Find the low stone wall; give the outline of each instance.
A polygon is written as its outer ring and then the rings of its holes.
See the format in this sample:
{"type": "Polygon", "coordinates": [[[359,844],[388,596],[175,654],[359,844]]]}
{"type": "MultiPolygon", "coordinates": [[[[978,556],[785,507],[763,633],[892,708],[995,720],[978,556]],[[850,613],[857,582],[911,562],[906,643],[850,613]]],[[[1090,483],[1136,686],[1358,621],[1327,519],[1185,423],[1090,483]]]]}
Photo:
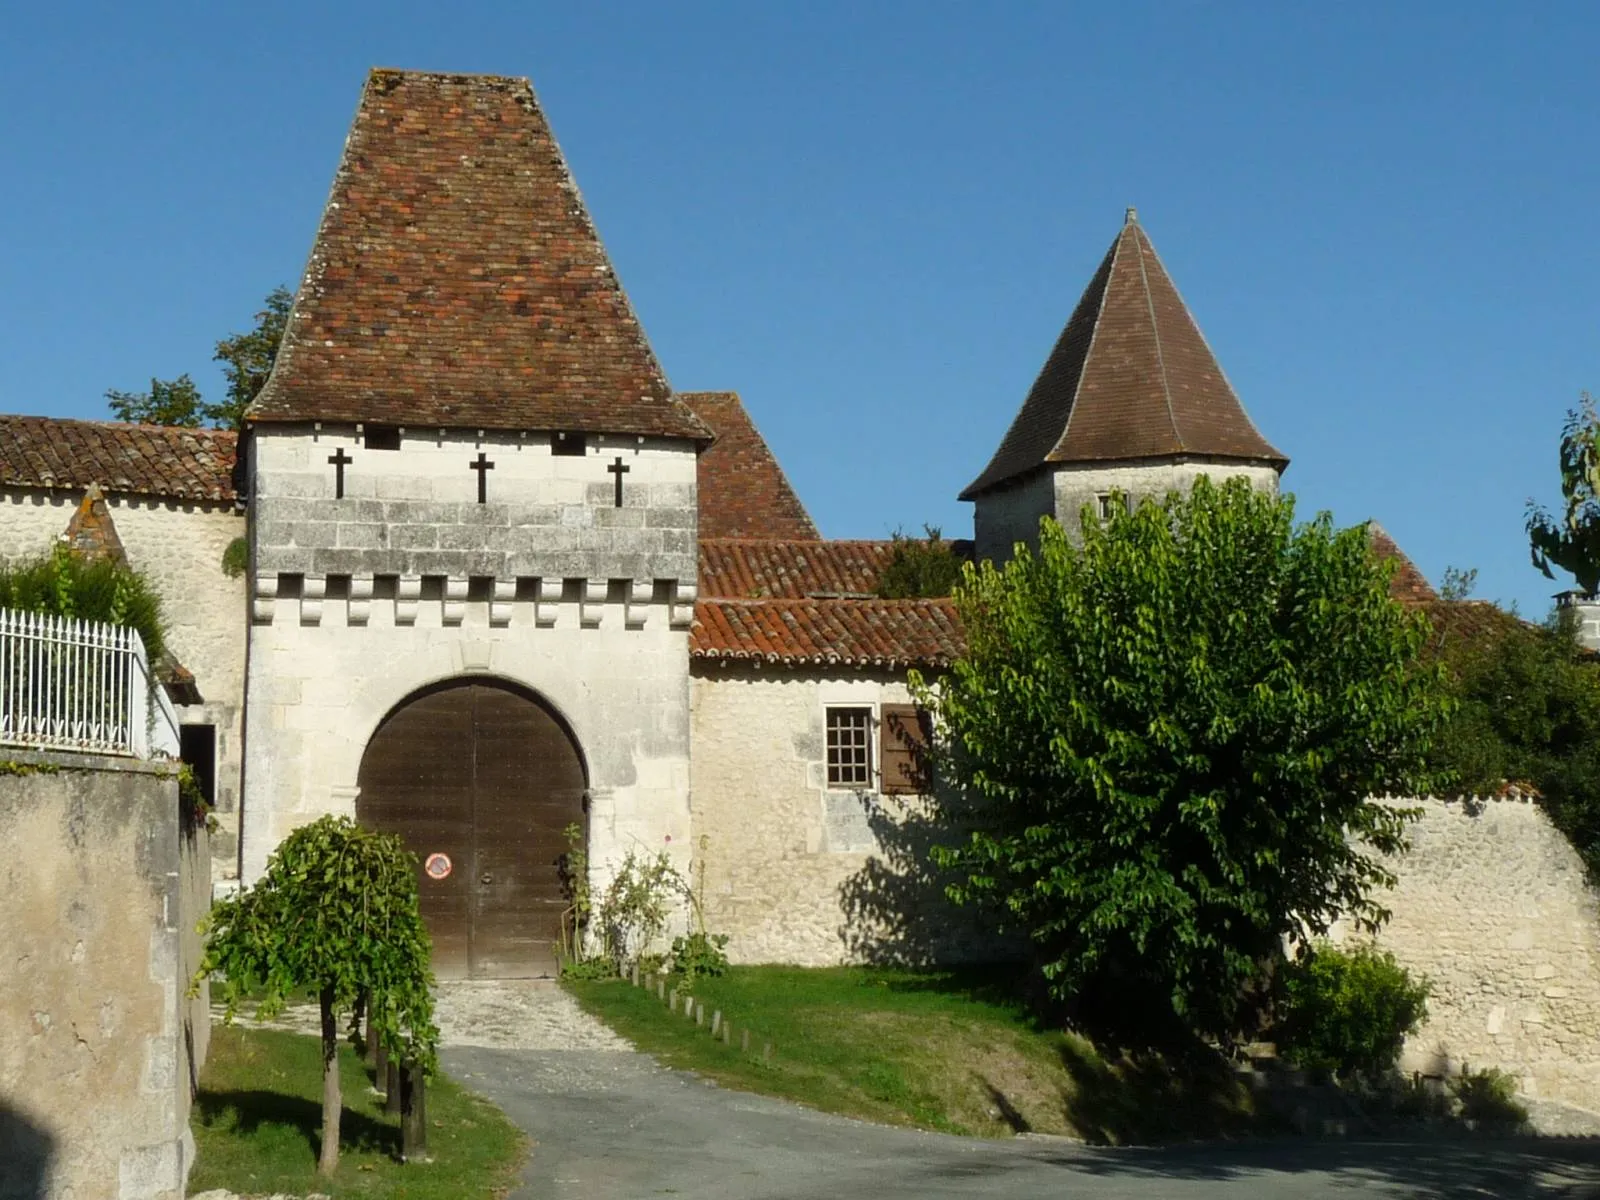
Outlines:
{"type": "Polygon", "coordinates": [[[1525,1095],[1571,1104],[1600,1113],[1600,910],[1576,852],[1537,805],[1524,801],[1451,802],[1420,800],[1423,816],[1410,829],[1411,850],[1389,863],[1399,882],[1382,900],[1394,915],[1377,940],[1412,971],[1426,976],[1432,984],[1428,1021],[1406,1046],[1401,1067],[1429,1074],[1496,1067],[1516,1075],[1525,1095]]]}
{"type": "Polygon", "coordinates": [[[183,830],[173,768],[124,760],[8,752],[0,789],[0,956],[0,1197],[70,1197],[74,1200],[179,1200],[193,1155],[188,1120],[193,1085],[208,1046],[208,998],[185,995],[201,950],[196,925],[208,902],[210,850],[203,831],[183,830]]]}

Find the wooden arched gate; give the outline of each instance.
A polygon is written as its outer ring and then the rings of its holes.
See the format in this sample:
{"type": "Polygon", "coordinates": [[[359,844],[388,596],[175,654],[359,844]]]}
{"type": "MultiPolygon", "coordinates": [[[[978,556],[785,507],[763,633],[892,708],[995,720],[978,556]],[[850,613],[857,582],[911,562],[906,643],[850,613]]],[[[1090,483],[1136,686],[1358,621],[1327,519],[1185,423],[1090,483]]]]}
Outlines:
{"type": "Polygon", "coordinates": [[[421,911],[433,941],[433,968],[439,979],[518,978],[555,974],[564,899],[560,869],[568,825],[584,822],[585,769],[579,750],[564,724],[533,695],[491,680],[456,681],[412,696],[388,715],[369,741],[360,766],[357,819],[366,826],[398,833],[421,861],[421,911]]]}

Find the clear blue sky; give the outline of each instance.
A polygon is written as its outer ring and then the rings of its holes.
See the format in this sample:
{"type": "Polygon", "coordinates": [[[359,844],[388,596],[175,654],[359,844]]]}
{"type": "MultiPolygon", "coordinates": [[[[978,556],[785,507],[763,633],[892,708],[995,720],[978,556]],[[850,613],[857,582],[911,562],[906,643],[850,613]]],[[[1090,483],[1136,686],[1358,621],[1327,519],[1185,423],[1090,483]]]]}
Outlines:
{"type": "Polygon", "coordinates": [[[985,464],[1128,206],[1133,203],[1256,423],[1293,460],[1285,481],[1307,512],[1330,508],[1341,524],[1377,517],[1436,583],[1445,565],[1480,568],[1479,593],[1542,615],[1555,589],[1528,565],[1522,526],[1525,499],[1557,500],[1556,444],[1563,413],[1586,387],[1600,392],[1597,93],[1600,9],[1584,4],[903,3],[551,4],[8,5],[0,58],[0,410],[103,416],[103,392],[185,372],[220,394],[211,345],[249,320],[273,284],[298,281],[365,70],[376,65],[531,75],[623,280],[675,387],[739,390],[827,536],[877,537],[930,522],[967,535],[971,510],[954,496],[985,464]]]}

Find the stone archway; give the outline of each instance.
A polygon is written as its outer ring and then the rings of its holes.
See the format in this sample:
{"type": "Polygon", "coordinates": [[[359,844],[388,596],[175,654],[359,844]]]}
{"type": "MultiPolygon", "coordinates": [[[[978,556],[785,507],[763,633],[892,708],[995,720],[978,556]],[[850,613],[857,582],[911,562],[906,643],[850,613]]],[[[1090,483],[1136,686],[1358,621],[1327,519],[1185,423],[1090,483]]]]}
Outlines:
{"type": "Polygon", "coordinates": [[[361,761],[356,815],[362,825],[398,833],[421,862],[421,911],[434,943],[433,968],[439,978],[522,978],[554,974],[565,902],[560,869],[568,825],[584,823],[585,767],[578,746],[562,720],[533,694],[498,681],[476,678],[452,681],[412,695],[390,712],[371,737],[361,761]]]}

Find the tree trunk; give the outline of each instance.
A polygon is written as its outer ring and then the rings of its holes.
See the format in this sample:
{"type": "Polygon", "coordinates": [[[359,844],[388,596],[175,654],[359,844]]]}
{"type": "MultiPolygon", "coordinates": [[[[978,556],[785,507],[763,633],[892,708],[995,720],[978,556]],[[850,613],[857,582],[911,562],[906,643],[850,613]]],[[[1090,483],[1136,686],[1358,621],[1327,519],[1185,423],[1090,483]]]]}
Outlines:
{"type": "Polygon", "coordinates": [[[402,1096],[401,1126],[402,1130],[402,1162],[430,1162],[432,1157],[428,1154],[425,1079],[422,1068],[407,1063],[400,1071],[400,1089],[402,1096]]]}
{"type": "Polygon", "coordinates": [[[332,987],[324,987],[320,993],[323,1063],[323,1119],[321,1149],[318,1164],[318,1174],[331,1175],[338,1165],[342,1102],[338,1056],[339,1035],[334,1013],[334,995],[332,987]]]}

